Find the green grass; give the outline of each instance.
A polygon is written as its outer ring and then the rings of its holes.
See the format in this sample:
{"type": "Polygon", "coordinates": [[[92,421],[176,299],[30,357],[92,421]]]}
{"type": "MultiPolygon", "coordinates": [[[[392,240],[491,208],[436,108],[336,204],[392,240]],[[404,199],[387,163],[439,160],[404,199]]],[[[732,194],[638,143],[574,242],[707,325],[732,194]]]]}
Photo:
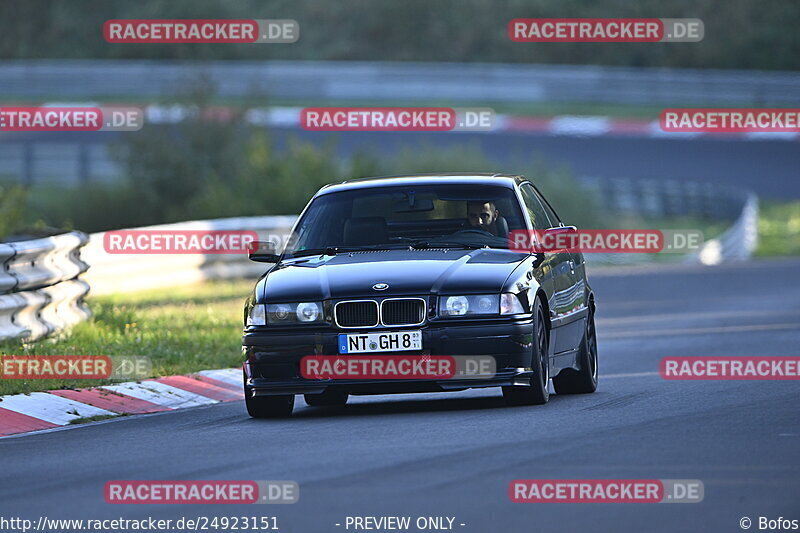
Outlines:
{"type": "MultiPolygon", "coordinates": [[[[57,339],[40,341],[23,345],[17,342],[0,343],[0,355],[76,355],[147,356],[151,358],[153,377],[189,373],[205,369],[235,367],[241,364],[242,305],[253,286],[253,280],[237,281],[218,281],[171,289],[91,298],[88,302],[94,314],[89,321],[76,325],[69,333],[57,339]]],[[[0,395],[23,393],[64,388],[80,388],[109,383],[101,380],[0,380],[0,395]]]]}
{"type": "MultiPolygon", "coordinates": [[[[614,228],[647,230],[651,229],[666,230],[700,230],[703,235],[703,243],[719,236],[731,225],[732,221],[711,220],[703,217],[685,216],[666,218],[647,218],[635,215],[624,216],[614,215],[608,229],[614,228]]],[[[680,262],[685,259],[685,253],[674,253],[664,252],[662,253],[646,254],[646,260],[658,263],[669,263],[680,262]]]]}
{"type": "Polygon", "coordinates": [[[122,416],[127,416],[127,413],[120,413],[122,414],[104,415],[96,415],[88,417],[80,417],[72,420],[68,423],[71,425],[81,424],[115,418],[122,416]]]}
{"type": "Polygon", "coordinates": [[[762,201],[759,210],[759,241],[755,256],[784,256],[800,254],[800,201],[786,202],[766,202],[762,201]]]}
{"type": "Polygon", "coordinates": [[[724,232],[733,222],[729,220],[725,221],[713,220],[707,218],[690,216],[686,216],[667,218],[646,218],[639,216],[616,216],[612,219],[614,228],[635,229],[687,230],[702,230],[705,241],[715,238],[724,232]]]}

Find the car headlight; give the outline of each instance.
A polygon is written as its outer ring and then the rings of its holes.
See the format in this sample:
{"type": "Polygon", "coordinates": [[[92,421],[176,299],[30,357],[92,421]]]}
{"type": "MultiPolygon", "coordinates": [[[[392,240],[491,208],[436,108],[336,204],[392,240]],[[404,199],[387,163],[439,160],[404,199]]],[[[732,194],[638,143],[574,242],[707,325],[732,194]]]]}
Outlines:
{"type": "Polygon", "coordinates": [[[307,302],[298,304],[296,310],[296,317],[301,322],[314,322],[318,320],[321,315],[321,307],[316,303],[311,303],[307,302]]]}
{"type": "Polygon", "coordinates": [[[266,317],[265,306],[262,304],[255,304],[251,309],[248,315],[247,320],[247,326],[256,325],[266,325],[266,317]]]}
{"type": "Polygon", "coordinates": [[[477,316],[475,315],[496,315],[500,312],[499,295],[470,295],[466,296],[449,296],[440,298],[440,315],[444,317],[477,316]]]}
{"type": "Polygon", "coordinates": [[[318,323],[323,321],[323,307],[321,302],[301,302],[303,303],[266,304],[267,325],[289,325],[318,323]]]}
{"type": "Polygon", "coordinates": [[[521,303],[516,295],[511,293],[505,293],[501,295],[500,306],[500,314],[505,315],[520,314],[525,312],[521,303]]]}

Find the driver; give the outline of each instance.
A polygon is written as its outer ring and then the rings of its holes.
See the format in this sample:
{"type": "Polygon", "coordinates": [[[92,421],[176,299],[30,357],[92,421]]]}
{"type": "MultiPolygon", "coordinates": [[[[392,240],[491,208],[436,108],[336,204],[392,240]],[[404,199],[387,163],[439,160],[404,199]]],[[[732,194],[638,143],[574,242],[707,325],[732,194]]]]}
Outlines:
{"type": "Polygon", "coordinates": [[[467,216],[469,224],[472,228],[486,231],[497,237],[498,235],[497,226],[496,222],[500,213],[493,201],[469,201],[467,204],[467,216]]]}

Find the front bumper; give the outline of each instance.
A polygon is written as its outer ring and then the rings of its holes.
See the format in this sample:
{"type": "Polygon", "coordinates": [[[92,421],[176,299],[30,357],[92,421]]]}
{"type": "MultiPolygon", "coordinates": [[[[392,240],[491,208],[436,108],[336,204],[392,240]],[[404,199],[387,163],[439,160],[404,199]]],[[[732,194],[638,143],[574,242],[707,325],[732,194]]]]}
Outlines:
{"type": "Polygon", "coordinates": [[[343,391],[353,394],[379,394],[409,392],[431,392],[511,385],[529,385],[531,376],[532,323],[530,319],[462,324],[438,324],[412,328],[388,328],[387,331],[422,330],[422,351],[368,354],[377,357],[384,355],[492,356],[495,360],[496,372],[492,378],[427,380],[415,379],[406,380],[392,379],[306,379],[301,376],[300,362],[303,357],[311,355],[338,355],[338,334],[355,331],[324,330],[310,331],[296,329],[292,330],[268,331],[264,328],[248,331],[243,337],[243,349],[245,356],[246,387],[254,396],[284,394],[318,394],[330,389],[343,391]]]}

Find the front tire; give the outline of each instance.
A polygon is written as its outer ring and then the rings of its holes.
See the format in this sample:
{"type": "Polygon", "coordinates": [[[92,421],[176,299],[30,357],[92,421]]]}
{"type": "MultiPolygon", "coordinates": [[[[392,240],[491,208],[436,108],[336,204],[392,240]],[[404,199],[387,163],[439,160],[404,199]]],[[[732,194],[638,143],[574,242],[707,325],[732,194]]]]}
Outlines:
{"type": "Polygon", "coordinates": [[[595,392],[598,382],[598,355],[593,306],[590,306],[586,324],[585,332],[578,359],[581,370],[566,369],[553,379],[554,388],[557,394],[582,394],[595,392]]]}
{"type": "Polygon", "coordinates": [[[244,391],[246,408],[249,415],[254,418],[285,418],[291,416],[294,407],[295,395],[252,396],[252,390],[246,385],[246,374],[244,377],[244,391]]]}
{"type": "Polygon", "coordinates": [[[543,308],[540,300],[537,296],[534,300],[534,307],[533,311],[534,321],[533,328],[532,367],[535,375],[531,379],[531,386],[506,386],[502,387],[504,398],[507,404],[512,406],[521,405],[539,405],[547,403],[549,396],[548,384],[549,380],[549,342],[543,308]]]}

